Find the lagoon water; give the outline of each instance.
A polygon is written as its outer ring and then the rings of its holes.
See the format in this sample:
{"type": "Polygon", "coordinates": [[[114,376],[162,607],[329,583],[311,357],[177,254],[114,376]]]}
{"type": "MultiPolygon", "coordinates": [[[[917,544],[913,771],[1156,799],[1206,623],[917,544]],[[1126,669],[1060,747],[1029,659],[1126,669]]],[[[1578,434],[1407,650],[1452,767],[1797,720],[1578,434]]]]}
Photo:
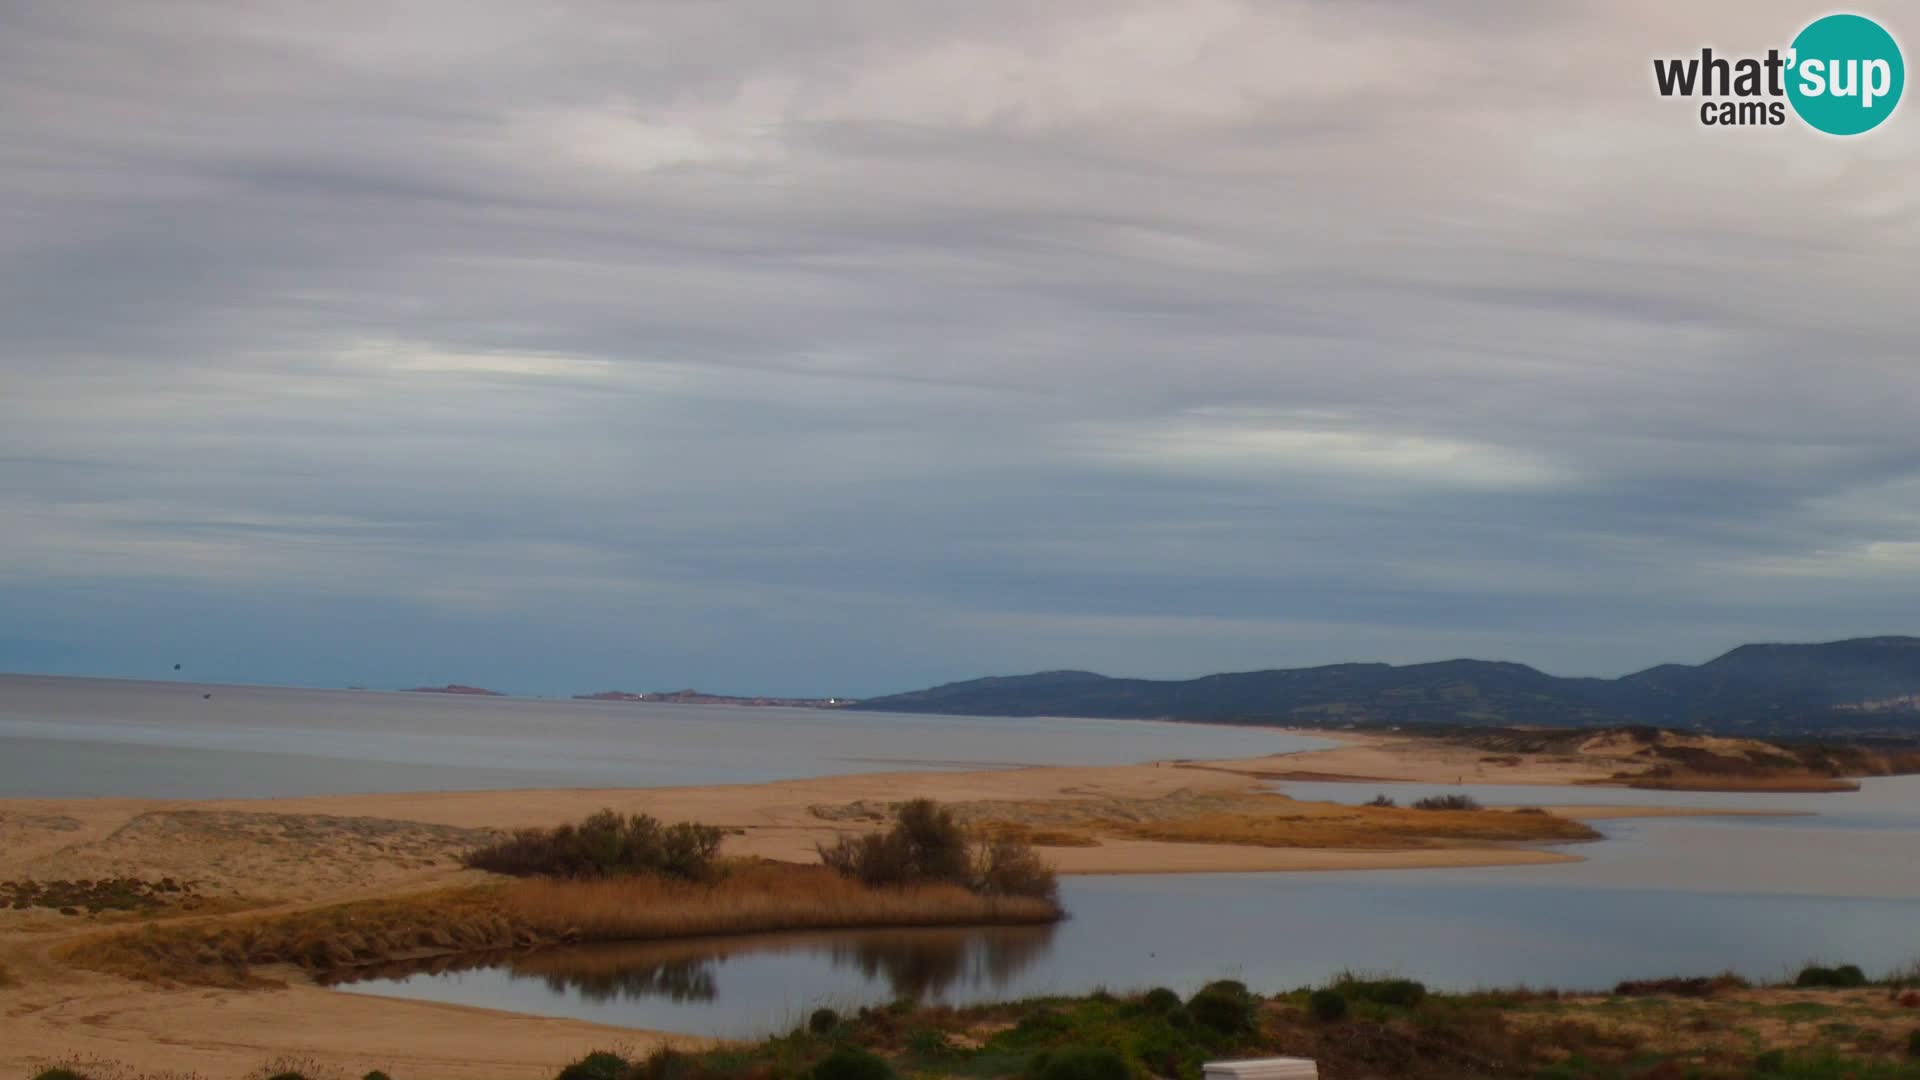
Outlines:
{"type": "MultiPolygon", "coordinates": [[[[1771,979],[1816,958],[1886,971],[1920,957],[1920,777],[1868,780],[1860,793],[1809,795],[1677,793],[1588,788],[1287,783],[1281,789],[1300,798],[1362,801],[1385,791],[1404,803],[1428,793],[1466,791],[1491,805],[1598,803],[1773,811],[1790,816],[1641,818],[1600,822],[1606,841],[1574,847],[1582,863],[1489,869],[1074,878],[1062,884],[1071,919],[1055,927],[824,933],[526,953],[453,969],[387,972],[347,990],[591,1019],[642,1028],[742,1037],[786,1027],[820,1004],[846,1007],[910,996],[957,1002],[1157,985],[1189,990],[1212,978],[1238,977],[1263,990],[1310,984],[1348,968],[1402,973],[1444,987],[1526,984],[1599,989],[1623,978],[1733,971],[1771,979]]],[[[653,705],[0,676],[0,797],[119,796],[202,798],[391,791],[744,782],[865,771],[1239,757],[1316,747],[1317,740],[1265,730],[1116,721],[967,718],[809,710],[653,705]]]]}
{"type": "Polygon", "coordinates": [[[1320,740],[1270,730],[1118,720],[972,718],[809,709],[650,704],[0,675],[0,797],[251,798],[318,794],[571,787],[634,787],[753,782],[861,772],[1064,764],[1116,764],[1165,759],[1246,757],[1328,745],[1320,740]]]}
{"type": "MultiPolygon", "coordinates": [[[[752,1036],[786,1028],[821,1004],[843,1008],[909,996],[957,1003],[1160,985],[1188,991],[1213,978],[1234,977],[1266,991],[1316,983],[1347,969],[1399,973],[1449,988],[1522,985],[1602,989],[1622,979],[1731,970],[1773,980],[1812,960],[1855,962],[1880,972],[1920,959],[1920,776],[1867,781],[1859,794],[1722,797],[1607,789],[1605,803],[1651,805],[1727,802],[1805,816],[1645,818],[1601,822],[1607,840],[1566,848],[1585,857],[1580,863],[1483,869],[1314,873],[1081,877],[1062,882],[1070,920],[1048,928],[823,933],[635,947],[554,950],[493,959],[469,968],[386,972],[349,990],[720,1036],[752,1036]]],[[[1375,785],[1328,785],[1346,802],[1372,798],[1375,785]]],[[[1556,800],[1504,793],[1510,802],[1567,801],[1567,789],[1550,789],[1556,800]]],[[[1424,792],[1420,785],[1388,785],[1401,802],[1424,792]]],[[[1285,785],[1296,794],[1325,797],[1320,785],[1285,785]]],[[[1500,788],[1472,789],[1487,802],[1504,797],[1500,788]]]]}

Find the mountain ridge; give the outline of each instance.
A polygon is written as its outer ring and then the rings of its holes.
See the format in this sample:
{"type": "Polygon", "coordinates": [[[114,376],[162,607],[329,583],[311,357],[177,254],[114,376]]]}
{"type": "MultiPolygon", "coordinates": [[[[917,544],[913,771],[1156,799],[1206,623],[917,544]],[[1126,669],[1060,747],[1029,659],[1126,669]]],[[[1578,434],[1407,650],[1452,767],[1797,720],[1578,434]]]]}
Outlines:
{"type": "Polygon", "coordinates": [[[1367,662],[1209,674],[1186,680],[1138,679],[1070,669],[980,678],[863,700],[853,709],[1011,716],[1064,716],[1198,720],[1235,723],[1294,723],[1308,726],[1501,725],[1560,727],[1631,724],[1757,734],[1920,735],[1920,637],[1884,635],[1817,643],[1748,643],[1694,666],[1667,662],[1614,678],[1554,676],[1520,662],[1461,658],[1402,665],[1367,662]]]}

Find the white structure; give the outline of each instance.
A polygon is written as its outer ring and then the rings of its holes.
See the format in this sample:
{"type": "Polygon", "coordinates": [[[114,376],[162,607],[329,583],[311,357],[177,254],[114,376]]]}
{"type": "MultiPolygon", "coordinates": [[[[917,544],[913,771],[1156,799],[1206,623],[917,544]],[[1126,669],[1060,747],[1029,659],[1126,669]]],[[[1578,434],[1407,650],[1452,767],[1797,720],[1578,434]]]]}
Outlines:
{"type": "Polygon", "coordinates": [[[1317,1066],[1312,1059],[1289,1057],[1268,1058],[1204,1063],[1202,1080],[1318,1080],[1317,1066]]]}

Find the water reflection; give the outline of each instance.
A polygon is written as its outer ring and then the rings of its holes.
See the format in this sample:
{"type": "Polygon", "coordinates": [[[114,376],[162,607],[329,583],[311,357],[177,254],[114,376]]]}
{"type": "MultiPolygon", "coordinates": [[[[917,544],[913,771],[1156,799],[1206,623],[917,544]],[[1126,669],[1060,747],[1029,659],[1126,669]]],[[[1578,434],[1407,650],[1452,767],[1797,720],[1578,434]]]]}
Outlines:
{"type": "Polygon", "coordinates": [[[658,943],[563,947],[526,952],[481,954],[407,962],[369,970],[343,988],[378,993],[435,987],[522,984],[529,991],[512,992],[517,1009],[531,996],[576,1002],[568,1016],[584,1010],[616,1012],[632,1024],[635,1016],[656,1017],[676,1030],[738,1032],[776,1023],[806,999],[861,1003],[898,999],[968,1001],[996,998],[1051,950],[1056,926],[1012,927],[913,929],[765,935],[658,943]],[[812,994],[797,991],[782,973],[804,968],[812,994]],[[701,1020],[675,1019],[683,1006],[698,1012],[701,1020]]]}

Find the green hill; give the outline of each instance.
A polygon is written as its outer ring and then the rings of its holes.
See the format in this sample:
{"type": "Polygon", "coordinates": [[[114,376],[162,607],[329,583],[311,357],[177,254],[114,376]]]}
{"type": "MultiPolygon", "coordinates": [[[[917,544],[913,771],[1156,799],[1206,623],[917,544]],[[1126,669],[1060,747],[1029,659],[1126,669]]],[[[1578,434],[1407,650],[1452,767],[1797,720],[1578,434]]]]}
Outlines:
{"type": "Polygon", "coordinates": [[[1413,665],[1358,663],[1210,675],[1185,681],[1112,678],[1081,670],[978,679],[862,701],[858,709],[982,715],[1165,718],[1225,722],[1379,726],[1416,724],[1566,726],[1640,724],[1758,734],[1920,734],[1920,637],[1874,637],[1818,644],[1746,644],[1700,666],[1666,664],[1615,679],[1557,677],[1518,663],[1464,659],[1413,665]]]}

